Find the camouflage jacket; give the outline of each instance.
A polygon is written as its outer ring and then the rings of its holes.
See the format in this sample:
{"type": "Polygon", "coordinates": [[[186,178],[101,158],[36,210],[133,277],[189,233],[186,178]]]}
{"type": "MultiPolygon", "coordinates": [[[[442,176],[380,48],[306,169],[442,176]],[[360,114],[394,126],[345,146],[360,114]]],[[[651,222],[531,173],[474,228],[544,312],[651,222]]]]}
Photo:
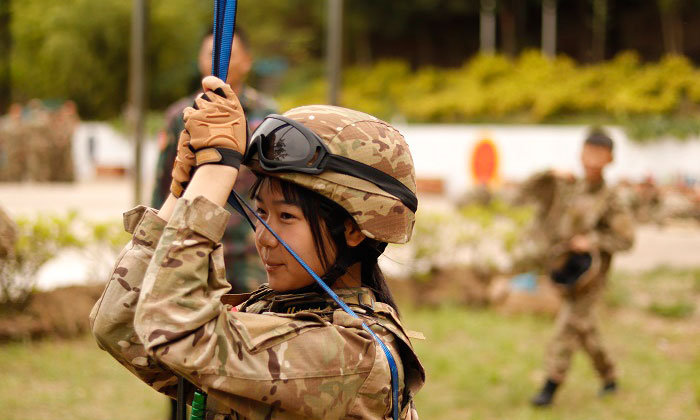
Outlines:
{"type": "MultiPolygon", "coordinates": [[[[180,198],[168,226],[152,210],[141,207],[125,213],[125,227],[134,237],[121,253],[105,292],[91,312],[91,325],[99,345],[137,376],[155,389],[171,397],[175,396],[176,374],[181,375],[207,393],[207,419],[288,419],[391,418],[390,374],[386,357],[378,346],[361,327],[361,322],[338,309],[321,294],[282,295],[263,287],[249,296],[226,295],[230,287],[225,279],[220,241],[229,213],[200,196],[192,202],[180,198]]],[[[345,289],[339,291],[342,297],[385,342],[395,356],[399,370],[401,419],[417,419],[412,399],[424,382],[424,372],[393,309],[375,300],[368,289],[345,289]]]]}
{"type": "Polygon", "coordinates": [[[582,179],[558,176],[549,170],[532,176],[524,185],[521,193],[538,204],[536,229],[541,236],[541,253],[551,259],[569,251],[568,243],[576,235],[585,235],[590,239],[594,252],[599,253],[601,258],[600,274],[605,274],[609,268],[612,255],[616,252],[628,249],[633,245],[634,235],[634,226],[630,212],[622,203],[614,190],[606,186],[604,182],[593,185],[582,179]]]}
{"type": "Polygon", "coordinates": [[[549,170],[536,175],[526,182],[524,191],[539,203],[538,226],[546,234],[551,246],[568,241],[575,235],[588,235],[596,249],[609,254],[628,249],[633,245],[634,227],[630,213],[613,190],[607,187],[604,182],[594,185],[580,179],[557,176],[549,170]]]}

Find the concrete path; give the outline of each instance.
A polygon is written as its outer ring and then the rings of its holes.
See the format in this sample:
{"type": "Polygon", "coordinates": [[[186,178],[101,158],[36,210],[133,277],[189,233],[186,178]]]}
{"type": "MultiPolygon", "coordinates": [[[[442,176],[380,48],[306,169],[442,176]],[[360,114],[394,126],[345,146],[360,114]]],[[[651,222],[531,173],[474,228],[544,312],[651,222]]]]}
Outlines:
{"type": "MultiPolygon", "coordinates": [[[[96,221],[120,221],[122,213],[134,205],[132,181],[125,179],[111,179],[67,184],[31,184],[0,183],[0,205],[12,216],[33,216],[44,213],[63,214],[71,210],[77,210],[81,216],[96,221]]],[[[635,246],[631,251],[617,256],[614,263],[616,269],[631,270],[647,270],[663,265],[679,268],[700,268],[700,225],[696,223],[679,223],[662,227],[651,225],[640,226],[637,230],[637,236],[635,246]]],[[[85,253],[67,252],[42,268],[39,277],[39,288],[48,288],[75,283],[81,283],[90,278],[94,278],[97,271],[109,270],[111,263],[106,255],[105,261],[85,263],[85,253]]],[[[444,200],[436,200],[426,197],[421,203],[435,210],[447,204],[444,200]]],[[[152,189],[146,184],[143,191],[148,192],[152,189]]],[[[144,197],[148,197],[149,193],[144,193],[144,197]]]]}

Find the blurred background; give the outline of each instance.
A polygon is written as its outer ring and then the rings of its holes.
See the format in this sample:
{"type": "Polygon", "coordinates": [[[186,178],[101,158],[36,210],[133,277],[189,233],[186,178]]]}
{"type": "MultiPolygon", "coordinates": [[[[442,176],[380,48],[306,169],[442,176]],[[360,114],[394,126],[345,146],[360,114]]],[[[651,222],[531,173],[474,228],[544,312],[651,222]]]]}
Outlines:
{"type": "MultiPolygon", "coordinates": [[[[697,418],[700,414],[700,2],[695,0],[428,0],[401,1],[239,0],[238,28],[242,28],[252,60],[246,82],[279,111],[311,103],[332,103],[370,113],[397,126],[411,146],[417,172],[420,207],[413,243],[389,248],[382,263],[402,306],[406,327],[424,332],[428,340],[414,343],[429,375],[417,400],[420,417],[446,419],[539,418],[578,419],[697,418]],[[605,177],[634,215],[637,226],[635,247],[616,257],[600,313],[606,343],[620,363],[621,391],[614,399],[598,400],[595,374],[583,356],[575,360],[572,376],[551,411],[532,410],[527,401],[542,379],[542,355],[560,299],[542,276],[520,277],[521,244],[526,243],[535,212],[515,199],[524,180],[544,168],[582,175],[579,159],[582,143],[591,126],[603,126],[615,142],[615,158],[605,177]]],[[[0,0],[0,232],[5,250],[0,254],[0,406],[7,419],[50,417],[57,419],[165,419],[169,416],[166,400],[140,383],[93,343],[86,320],[90,309],[99,296],[119,250],[129,240],[121,225],[121,214],[136,204],[151,204],[173,103],[195,92],[200,84],[199,48],[211,27],[213,4],[199,0],[63,0],[0,0]]]]}

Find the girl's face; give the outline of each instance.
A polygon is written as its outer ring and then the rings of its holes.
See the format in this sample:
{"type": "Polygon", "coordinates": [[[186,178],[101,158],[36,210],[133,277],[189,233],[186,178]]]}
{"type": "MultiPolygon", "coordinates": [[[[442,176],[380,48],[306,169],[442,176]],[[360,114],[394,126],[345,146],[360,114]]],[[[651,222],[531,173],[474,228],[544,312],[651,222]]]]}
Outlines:
{"type": "MultiPolygon", "coordinates": [[[[286,201],[282,192],[276,183],[271,185],[270,179],[265,179],[258,190],[255,199],[256,212],[317,274],[322,275],[325,271],[317,251],[312,233],[311,228],[300,207],[286,201]]],[[[314,280],[267,229],[258,221],[256,225],[255,238],[256,247],[265,268],[269,285],[274,290],[282,292],[301,288],[312,284],[314,280]]],[[[326,233],[326,249],[331,262],[335,260],[335,252],[326,233]]]]}

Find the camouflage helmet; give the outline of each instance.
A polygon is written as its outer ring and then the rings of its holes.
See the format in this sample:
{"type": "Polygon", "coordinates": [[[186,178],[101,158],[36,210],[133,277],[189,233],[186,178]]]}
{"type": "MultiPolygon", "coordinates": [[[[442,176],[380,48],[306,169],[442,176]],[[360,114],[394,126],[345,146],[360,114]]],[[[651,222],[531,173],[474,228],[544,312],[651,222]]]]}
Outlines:
{"type": "MultiPolygon", "coordinates": [[[[284,116],[300,123],[315,133],[326,145],[330,152],[373,167],[395,178],[415,194],[416,188],[414,165],[407,143],[399,131],[389,124],[365,113],[336,106],[322,105],[312,105],[294,108],[284,113],[284,116]]],[[[416,215],[398,198],[368,181],[330,170],[314,175],[292,172],[268,172],[262,169],[256,156],[247,164],[253,171],[285,180],[309,189],[326,197],[343,207],[351,216],[365,235],[380,242],[393,243],[405,243],[410,240],[416,215]]]]}

